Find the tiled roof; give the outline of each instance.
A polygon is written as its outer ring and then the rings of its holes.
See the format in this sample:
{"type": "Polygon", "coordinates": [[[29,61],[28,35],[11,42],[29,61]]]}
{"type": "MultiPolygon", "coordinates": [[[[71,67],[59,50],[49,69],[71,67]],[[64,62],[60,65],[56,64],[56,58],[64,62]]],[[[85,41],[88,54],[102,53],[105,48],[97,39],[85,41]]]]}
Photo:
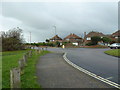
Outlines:
{"type": "Polygon", "coordinates": [[[62,38],[61,38],[57,35],[56,35],[49,40],[62,40],[62,38]]]}
{"type": "Polygon", "coordinates": [[[113,36],[120,36],[120,30],[116,31],[116,32],[111,35],[113,36]]]}
{"type": "Polygon", "coordinates": [[[82,38],[76,35],[71,33],[71,34],[64,38],[65,39],[82,39],[82,38]]]}
{"type": "Polygon", "coordinates": [[[100,36],[106,36],[104,34],[99,32],[92,31],[90,32],[85,36],[87,37],[100,36]]]}

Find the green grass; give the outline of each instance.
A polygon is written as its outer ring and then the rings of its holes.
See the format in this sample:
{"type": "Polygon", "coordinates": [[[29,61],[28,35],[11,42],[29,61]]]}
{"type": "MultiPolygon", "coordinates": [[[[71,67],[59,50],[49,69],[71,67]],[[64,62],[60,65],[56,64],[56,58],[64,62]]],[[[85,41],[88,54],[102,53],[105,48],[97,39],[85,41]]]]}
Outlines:
{"type": "MultiPolygon", "coordinates": [[[[3,52],[2,55],[2,88],[10,88],[10,71],[11,69],[16,67],[18,66],[18,62],[22,56],[29,50],[23,50],[21,51],[15,51],[3,52]]],[[[28,60],[27,65],[22,72],[24,73],[21,75],[21,88],[40,88],[39,84],[38,86],[36,79],[38,78],[35,76],[36,69],[36,66],[35,66],[38,60],[39,56],[43,55],[47,53],[49,53],[49,51],[42,51],[41,54],[33,54],[32,57],[28,58],[28,60]]]]}
{"type": "Polygon", "coordinates": [[[120,57],[120,49],[113,49],[115,50],[110,50],[103,52],[109,55],[120,57]]]}
{"type": "Polygon", "coordinates": [[[2,89],[2,52],[0,52],[0,89],[2,89]]]}
{"type": "Polygon", "coordinates": [[[23,56],[26,51],[27,53],[27,50],[23,50],[21,51],[13,51],[3,52],[2,55],[2,88],[10,88],[10,70],[13,68],[18,66],[18,61],[21,57],[22,59],[22,55],[23,56]]]}
{"type": "Polygon", "coordinates": [[[23,73],[24,73],[21,77],[22,83],[22,87],[20,88],[41,88],[39,84],[37,83],[36,70],[36,64],[39,59],[39,57],[46,54],[47,53],[49,53],[49,51],[42,51],[41,54],[37,55],[35,54],[30,58],[28,60],[27,66],[24,68],[23,73]]]}

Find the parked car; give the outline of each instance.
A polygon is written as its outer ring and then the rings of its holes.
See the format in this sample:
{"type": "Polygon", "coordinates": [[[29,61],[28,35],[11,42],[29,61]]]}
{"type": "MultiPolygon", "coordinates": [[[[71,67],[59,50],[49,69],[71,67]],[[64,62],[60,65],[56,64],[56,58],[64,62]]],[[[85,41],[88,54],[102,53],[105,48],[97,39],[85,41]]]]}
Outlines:
{"type": "Polygon", "coordinates": [[[112,49],[120,49],[120,43],[114,43],[108,46],[111,48],[112,49]]]}

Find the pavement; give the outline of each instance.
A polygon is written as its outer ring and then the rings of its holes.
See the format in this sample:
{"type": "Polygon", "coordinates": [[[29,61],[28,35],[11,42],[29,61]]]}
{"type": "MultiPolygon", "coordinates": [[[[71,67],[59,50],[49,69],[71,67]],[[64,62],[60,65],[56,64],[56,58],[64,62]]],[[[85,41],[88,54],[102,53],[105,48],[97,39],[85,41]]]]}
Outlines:
{"type": "Polygon", "coordinates": [[[36,74],[38,78],[38,83],[44,88],[114,88],[109,85],[98,80],[84,73],[79,71],[67,63],[65,61],[63,58],[63,53],[50,53],[45,55],[41,57],[40,58],[40,59],[37,64],[37,72],[36,74]]]}

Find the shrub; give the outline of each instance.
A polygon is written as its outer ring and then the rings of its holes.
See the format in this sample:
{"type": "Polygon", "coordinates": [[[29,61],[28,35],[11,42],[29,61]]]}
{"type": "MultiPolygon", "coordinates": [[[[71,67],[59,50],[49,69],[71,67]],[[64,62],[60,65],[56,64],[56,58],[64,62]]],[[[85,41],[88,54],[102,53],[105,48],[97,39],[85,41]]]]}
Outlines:
{"type": "Polygon", "coordinates": [[[93,36],[92,38],[91,36],[91,41],[93,45],[97,45],[98,42],[102,40],[101,39],[99,36],[93,36]]]}
{"type": "Polygon", "coordinates": [[[85,45],[90,46],[95,45],[91,42],[89,42],[85,45]]]}
{"type": "Polygon", "coordinates": [[[1,34],[0,38],[2,38],[2,51],[9,51],[20,50],[24,49],[23,41],[24,43],[23,39],[22,30],[19,28],[14,28],[6,32],[2,31],[4,32],[1,32],[1,34]]]}
{"type": "Polygon", "coordinates": [[[107,37],[103,37],[102,40],[104,43],[111,43],[112,40],[111,39],[107,37]]]}

